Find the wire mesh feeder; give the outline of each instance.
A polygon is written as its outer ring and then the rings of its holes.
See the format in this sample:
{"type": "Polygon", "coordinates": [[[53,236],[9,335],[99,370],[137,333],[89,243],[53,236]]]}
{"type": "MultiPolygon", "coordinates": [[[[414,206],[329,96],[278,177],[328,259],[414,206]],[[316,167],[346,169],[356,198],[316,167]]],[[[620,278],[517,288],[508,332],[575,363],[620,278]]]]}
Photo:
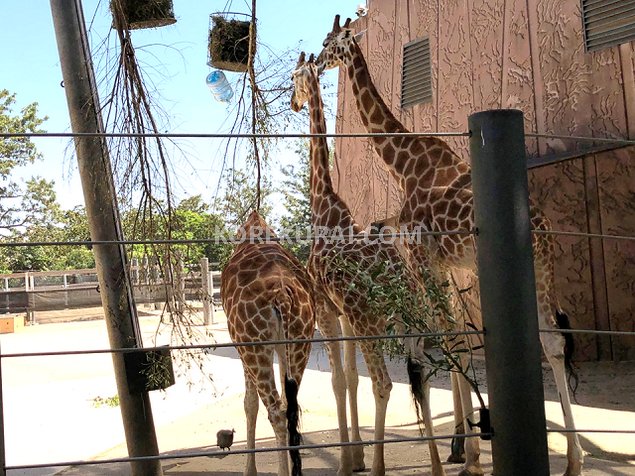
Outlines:
{"type": "Polygon", "coordinates": [[[128,21],[128,27],[131,29],[139,29],[154,28],[174,24],[176,21],[174,13],[172,0],[111,0],[111,9],[113,2],[117,1],[121,2],[125,14],[128,21]]]}
{"type": "Polygon", "coordinates": [[[247,71],[249,55],[249,45],[251,21],[246,21],[238,18],[247,18],[251,19],[251,16],[246,14],[229,12],[219,12],[210,14],[210,23],[208,39],[208,65],[218,69],[235,72],[243,72],[247,71]]]}

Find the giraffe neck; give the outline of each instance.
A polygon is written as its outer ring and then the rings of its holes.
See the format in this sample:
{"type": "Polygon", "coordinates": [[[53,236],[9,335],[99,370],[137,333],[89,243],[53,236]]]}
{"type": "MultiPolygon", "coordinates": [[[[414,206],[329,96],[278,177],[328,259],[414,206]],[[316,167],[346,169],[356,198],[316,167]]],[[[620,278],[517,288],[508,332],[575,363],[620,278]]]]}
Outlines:
{"type": "MultiPolygon", "coordinates": [[[[366,62],[359,45],[355,42],[351,42],[350,50],[347,56],[346,68],[351,84],[356,103],[363,125],[369,133],[402,133],[409,132],[391,111],[379,93],[373,82],[366,62]]],[[[376,151],[388,167],[392,175],[403,188],[408,174],[408,167],[413,160],[420,161],[419,167],[434,167],[426,153],[413,156],[411,149],[422,150],[428,149],[426,142],[435,142],[429,140],[423,141],[417,138],[405,137],[372,137],[371,140],[376,151]],[[402,154],[397,153],[400,151],[409,151],[402,154]]]]}
{"type": "MultiPolygon", "coordinates": [[[[313,225],[332,227],[336,226],[347,227],[356,227],[347,206],[339,197],[334,190],[329,172],[329,151],[326,137],[310,137],[310,197],[313,225]]],[[[312,74],[308,82],[309,94],[310,133],[315,134],[326,134],[326,123],[324,115],[323,103],[318,80],[316,76],[312,74]]]]}

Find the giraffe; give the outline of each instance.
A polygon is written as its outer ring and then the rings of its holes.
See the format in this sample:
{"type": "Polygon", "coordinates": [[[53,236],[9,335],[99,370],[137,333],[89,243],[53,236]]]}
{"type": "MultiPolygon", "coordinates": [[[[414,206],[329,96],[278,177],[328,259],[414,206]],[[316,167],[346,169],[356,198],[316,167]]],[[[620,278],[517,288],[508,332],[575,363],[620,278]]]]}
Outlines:
{"type": "MultiPolygon", "coordinates": [[[[371,141],[375,149],[400,187],[404,197],[398,221],[410,230],[418,226],[431,231],[468,230],[474,229],[473,199],[470,165],[459,158],[445,142],[437,138],[395,137],[373,137],[371,141]]],[[[348,75],[361,119],[368,132],[373,133],[409,132],[396,118],[383,100],[373,82],[364,57],[350,26],[349,18],[341,28],[339,15],[336,15],[332,30],[323,42],[323,49],[316,61],[319,71],[342,66],[348,75]]],[[[554,373],[567,431],[567,468],[564,476],[575,476],[581,473],[584,456],[575,428],[567,382],[567,372],[570,368],[572,341],[570,334],[554,333],[541,333],[540,337],[544,352],[554,373]]],[[[476,269],[475,244],[472,235],[444,235],[436,238],[430,237],[419,245],[409,246],[407,254],[414,267],[432,268],[437,275],[448,277],[453,269],[476,269]]],[[[557,302],[554,285],[554,237],[546,234],[533,234],[533,245],[539,328],[562,329],[568,327],[568,319],[557,302]]],[[[464,474],[483,475],[479,460],[478,440],[469,437],[466,442],[466,459],[464,474]]],[[[453,390],[458,388],[461,406],[454,411],[461,414],[460,422],[472,412],[471,396],[461,378],[453,379],[453,390]]],[[[552,225],[544,213],[531,202],[530,209],[532,228],[538,230],[550,230],[552,225]]]]}
{"type": "MultiPolygon", "coordinates": [[[[229,334],[234,343],[246,343],[275,340],[312,338],[315,324],[314,301],[309,277],[298,260],[278,244],[266,241],[267,237],[275,235],[258,213],[253,211],[237,234],[241,241],[235,248],[221,275],[221,292],[223,307],[227,316],[229,334]]],[[[255,449],[255,428],[260,397],[268,412],[268,418],[274,430],[278,446],[294,446],[299,444],[297,392],[308,361],[311,345],[307,342],[285,345],[237,346],[243,366],[245,381],[244,407],[247,421],[247,449],[255,449]],[[282,393],[282,398],[276,388],[274,368],[274,352],[278,353],[282,393]]],[[[287,453],[279,452],[278,476],[301,475],[301,464],[299,450],[289,450],[293,468],[290,474],[287,453]]],[[[251,453],[247,457],[245,476],[256,476],[255,454],[251,453]]]]}
{"type": "MultiPolygon", "coordinates": [[[[370,306],[359,276],[341,269],[341,263],[354,262],[360,266],[356,271],[371,269],[379,263],[387,264],[375,278],[380,281],[389,275],[402,275],[413,292],[419,292],[419,282],[394,245],[380,240],[353,240],[336,238],[360,234],[363,230],[354,220],[349,209],[333,189],[329,169],[329,152],[326,138],[313,136],[310,140],[310,199],[313,231],[316,235],[309,258],[308,269],[320,291],[327,296],[343,317],[342,324],[345,335],[365,336],[384,335],[387,330],[387,322],[390,317],[370,306]]],[[[312,54],[307,62],[302,52],[292,76],[294,86],[291,103],[292,109],[298,113],[308,101],[311,134],[326,134],[326,127],[317,69],[312,54]]],[[[392,383],[387,371],[381,347],[374,341],[361,341],[360,345],[372,382],[375,405],[375,440],[383,440],[386,412],[392,383]]],[[[418,411],[424,421],[426,436],[433,436],[432,418],[429,406],[429,385],[421,370],[423,366],[422,345],[408,340],[410,377],[421,381],[411,381],[413,390],[420,384],[421,393],[417,394],[413,391],[418,411]]],[[[382,444],[375,444],[371,476],[385,475],[385,464],[382,444]]],[[[429,443],[433,476],[445,475],[435,441],[430,438],[429,443]]],[[[362,440],[355,431],[356,407],[351,403],[354,441],[362,440]]],[[[340,467],[339,475],[351,475],[351,468],[340,467]]],[[[350,400],[356,402],[356,381],[351,390],[350,400]]],[[[354,350],[347,355],[354,357],[354,350]]],[[[364,469],[361,464],[356,470],[364,469]]]]}

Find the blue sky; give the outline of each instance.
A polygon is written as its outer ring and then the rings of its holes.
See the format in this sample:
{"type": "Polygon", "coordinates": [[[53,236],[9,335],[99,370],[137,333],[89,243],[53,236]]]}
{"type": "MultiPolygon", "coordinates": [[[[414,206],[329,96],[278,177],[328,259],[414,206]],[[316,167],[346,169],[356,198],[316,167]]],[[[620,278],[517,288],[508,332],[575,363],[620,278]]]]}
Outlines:
{"type": "MultiPolygon", "coordinates": [[[[221,11],[249,12],[252,0],[173,0],[177,23],[171,26],[148,30],[136,30],[131,33],[135,47],[144,49],[141,56],[156,84],[160,106],[169,115],[169,132],[227,132],[233,106],[215,101],[205,83],[205,77],[212,70],[207,64],[207,38],[210,13],[221,11]]],[[[70,130],[67,106],[64,91],[60,85],[61,71],[48,0],[0,0],[0,37],[2,64],[0,68],[0,87],[17,94],[17,108],[38,101],[40,114],[49,118],[43,126],[49,132],[70,130]]],[[[258,0],[259,41],[280,52],[298,46],[307,51],[318,53],[325,35],[331,29],[334,14],[353,17],[360,0],[258,0]]],[[[216,193],[222,160],[221,141],[193,140],[179,142],[186,154],[172,159],[178,175],[174,191],[178,198],[200,193],[207,200],[216,193]]],[[[19,172],[20,177],[39,175],[55,182],[58,199],[65,209],[83,203],[76,165],[69,139],[36,139],[37,146],[44,156],[43,160],[19,172]]],[[[95,64],[99,64],[100,58],[95,50],[98,43],[108,36],[111,22],[107,0],[83,0],[84,14],[89,25],[95,64]]],[[[272,161],[272,182],[277,185],[279,168],[293,158],[283,151],[278,159],[272,161]]],[[[333,71],[328,80],[334,85],[338,74],[333,71]]],[[[236,80],[236,73],[226,73],[231,81],[236,80]]],[[[309,132],[306,126],[297,132],[309,132]]]]}

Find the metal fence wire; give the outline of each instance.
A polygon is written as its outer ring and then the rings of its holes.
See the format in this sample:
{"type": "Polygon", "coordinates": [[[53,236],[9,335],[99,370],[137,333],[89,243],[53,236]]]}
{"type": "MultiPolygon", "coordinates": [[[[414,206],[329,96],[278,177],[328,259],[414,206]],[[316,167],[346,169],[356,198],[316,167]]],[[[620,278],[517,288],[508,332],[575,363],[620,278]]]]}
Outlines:
{"type": "MultiPolygon", "coordinates": [[[[288,134],[224,134],[190,133],[137,134],[52,132],[46,133],[14,133],[0,132],[1,138],[67,138],[98,137],[119,138],[123,137],[172,138],[306,138],[317,137],[340,138],[362,138],[391,136],[416,137],[471,137],[471,132],[390,133],[353,133],[319,134],[292,133],[288,134]]],[[[483,329],[447,332],[407,334],[388,334],[362,337],[344,336],[329,338],[325,337],[302,340],[274,340],[253,342],[145,347],[144,350],[196,350],[208,352],[230,347],[290,344],[380,340],[391,339],[485,335],[483,329]]],[[[106,244],[131,245],[142,244],[182,245],[221,242],[236,244],[239,240],[225,236],[212,236],[205,239],[77,241],[57,241],[15,242],[7,240],[0,242],[0,247],[65,246],[90,246],[106,244]]],[[[493,437],[492,432],[465,434],[459,433],[430,437],[396,438],[355,442],[342,442],[279,447],[267,447],[232,450],[232,454],[262,453],[294,449],[307,450],[359,445],[409,443],[467,437],[493,437]]],[[[187,451],[151,456],[116,458],[85,461],[59,461],[41,464],[5,465],[0,469],[2,474],[8,470],[20,470],[67,466],[101,465],[125,462],[161,460],[169,460],[226,454],[221,451],[187,451]]],[[[86,350],[23,352],[0,354],[0,371],[3,359],[75,355],[125,353],[137,351],[136,347],[86,350]]],[[[526,138],[551,138],[575,141],[610,143],[620,146],[635,146],[635,140],[525,133],[526,138]]],[[[634,241],[635,237],[631,236],[550,230],[532,230],[533,233],[576,237],[634,241]]],[[[619,336],[635,336],[635,331],[609,331],[590,329],[538,329],[542,333],[558,332],[562,333],[619,336]]],[[[566,433],[573,431],[580,433],[604,433],[635,434],[635,431],[607,429],[581,429],[575,430],[542,428],[548,432],[566,433]]],[[[478,234],[480,230],[446,230],[448,231],[421,232],[421,236],[433,236],[478,234]]],[[[309,235],[299,237],[285,236],[267,238],[271,241],[280,242],[312,241],[320,237],[309,235]]],[[[368,233],[348,238],[362,240],[377,238],[386,238],[386,234],[368,233]]],[[[387,235],[394,238],[404,237],[399,232],[387,235]]],[[[6,436],[2,427],[0,437],[3,443],[6,436]]],[[[0,403],[2,382],[0,377],[0,403]]]]}

